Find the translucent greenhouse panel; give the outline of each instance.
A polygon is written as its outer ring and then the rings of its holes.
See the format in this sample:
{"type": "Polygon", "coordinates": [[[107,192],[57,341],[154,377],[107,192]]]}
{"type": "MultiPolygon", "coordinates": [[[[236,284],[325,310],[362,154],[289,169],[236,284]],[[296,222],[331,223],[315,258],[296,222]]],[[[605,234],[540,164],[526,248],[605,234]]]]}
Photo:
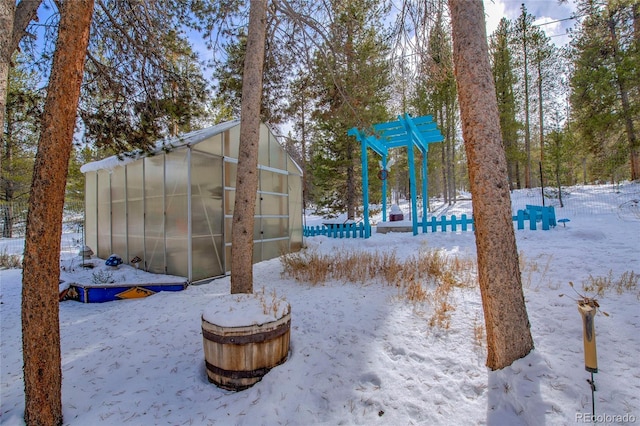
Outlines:
{"type": "Polygon", "coordinates": [[[270,167],[282,170],[286,170],[287,162],[286,163],[287,157],[285,151],[278,142],[275,136],[271,133],[269,133],[269,153],[270,167]]]}
{"type": "Polygon", "coordinates": [[[223,233],[224,227],[223,194],[235,191],[223,191],[223,181],[222,158],[200,154],[193,152],[191,160],[192,230],[192,280],[198,280],[224,274],[224,238],[223,233]]]}
{"type": "Polygon", "coordinates": [[[136,256],[145,261],[144,248],[144,210],[143,161],[136,161],[127,165],[127,227],[128,249],[128,258],[123,260],[128,263],[136,256]]]}
{"type": "Polygon", "coordinates": [[[109,171],[103,170],[98,171],[98,213],[97,211],[98,221],[97,247],[94,247],[94,251],[97,248],[96,252],[98,257],[105,259],[109,257],[111,253],[111,210],[110,175],[109,171]]]}
{"type": "Polygon", "coordinates": [[[232,239],[232,217],[225,217],[224,222],[225,226],[224,233],[225,239],[225,243],[231,243],[232,239]]]}
{"type": "Polygon", "coordinates": [[[235,190],[225,190],[224,193],[224,214],[227,215],[232,215],[235,201],[235,190]]]}
{"type": "Polygon", "coordinates": [[[229,245],[225,245],[225,273],[230,272],[231,268],[231,246],[229,245]]]}
{"type": "Polygon", "coordinates": [[[236,184],[237,168],[237,164],[230,162],[224,162],[224,186],[230,188],[235,188],[236,184]]]}
{"type": "Polygon", "coordinates": [[[291,174],[300,175],[303,173],[302,172],[298,165],[290,158],[292,157],[287,156],[287,171],[291,174]]]}
{"type": "Polygon", "coordinates": [[[262,241],[262,260],[266,260],[271,259],[278,257],[284,253],[288,252],[288,240],[280,240],[278,241],[262,241]]]}
{"type": "Polygon", "coordinates": [[[236,159],[238,158],[239,149],[240,133],[240,126],[238,125],[228,130],[223,133],[224,155],[225,156],[236,159]]]}
{"type": "Polygon", "coordinates": [[[195,150],[210,154],[218,155],[222,156],[222,134],[217,134],[205,140],[194,145],[193,148],[195,150]]]}
{"type": "MultiPolygon", "coordinates": [[[[194,236],[222,235],[223,231],[223,195],[225,192],[222,186],[222,158],[198,154],[193,152],[191,161],[192,227],[192,232],[194,236]]],[[[228,193],[234,193],[234,191],[225,191],[228,193]]]]}
{"type": "Polygon", "coordinates": [[[165,155],[165,208],[166,212],[165,227],[165,237],[167,269],[168,274],[188,277],[189,273],[188,256],[189,227],[188,202],[188,196],[187,192],[189,168],[187,150],[182,149],[172,152],[165,155]]]}
{"type": "Polygon", "coordinates": [[[261,193],[260,195],[262,199],[260,214],[263,216],[271,216],[275,215],[280,216],[288,216],[288,198],[284,195],[267,194],[261,193]]]}
{"type": "Polygon", "coordinates": [[[262,240],[262,226],[261,219],[259,218],[254,218],[254,241],[258,241],[262,240]]]}
{"type": "Polygon", "coordinates": [[[97,252],[98,219],[97,188],[97,172],[89,172],[85,174],[85,222],[84,226],[85,235],[84,244],[89,246],[93,250],[97,252]]]}
{"type": "Polygon", "coordinates": [[[289,205],[289,227],[290,249],[292,251],[297,251],[302,248],[303,238],[303,231],[302,218],[303,214],[302,209],[302,180],[300,176],[296,175],[289,175],[288,180],[289,195],[288,199],[289,205]]]}
{"type": "Polygon", "coordinates": [[[262,224],[262,238],[265,239],[284,238],[288,238],[289,234],[288,229],[289,221],[287,217],[279,218],[264,218],[264,216],[261,220],[262,224]]]}
{"type": "Polygon", "coordinates": [[[176,239],[167,237],[166,244],[167,274],[188,278],[189,276],[187,248],[187,239],[176,239]]]}
{"type": "Polygon", "coordinates": [[[193,253],[192,280],[195,281],[207,278],[219,276],[225,273],[223,256],[224,252],[224,244],[222,235],[217,236],[201,237],[193,237],[192,241],[193,253]]]}
{"type": "Polygon", "coordinates": [[[124,167],[116,167],[111,174],[111,241],[112,243],[111,252],[118,255],[126,260],[128,255],[127,248],[127,222],[126,199],[126,176],[124,167]]]}
{"type": "Polygon", "coordinates": [[[287,191],[286,183],[287,179],[287,175],[285,174],[275,172],[266,170],[260,170],[260,190],[265,192],[286,193],[287,191]]]}
{"type": "Polygon", "coordinates": [[[260,126],[260,130],[258,156],[258,165],[269,166],[269,135],[270,133],[266,125],[262,124],[260,126]]]}
{"type": "Polygon", "coordinates": [[[145,158],[144,163],[145,175],[144,179],[145,195],[145,217],[144,221],[146,264],[146,269],[151,272],[158,273],[165,273],[165,251],[164,228],[164,154],[154,156],[145,158]]]}

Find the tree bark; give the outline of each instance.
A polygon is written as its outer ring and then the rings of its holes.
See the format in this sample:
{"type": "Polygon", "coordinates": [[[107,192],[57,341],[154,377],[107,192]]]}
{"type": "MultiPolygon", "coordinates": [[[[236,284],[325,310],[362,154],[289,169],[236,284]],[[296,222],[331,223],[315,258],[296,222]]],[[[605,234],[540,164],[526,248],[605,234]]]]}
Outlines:
{"type": "MultiPolygon", "coordinates": [[[[0,141],[2,140],[4,132],[4,125],[8,87],[8,80],[10,64],[13,51],[11,48],[11,44],[15,13],[15,0],[0,0],[0,131],[0,141]]],[[[4,157],[3,148],[4,144],[0,143],[0,159],[4,157]]],[[[0,161],[0,173],[3,167],[0,161]]]]}
{"type": "Polygon", "coordinates": [[[59,327],[59,299],[60,249],[63,207],[69,158],[71,150],[79,96],[93,8],[93,0],[66,0],[61,5],[57,45],[54,55],[35,163],[28,210],[23,271],[22,310],[23,351],[25,391],[25,422],[29,425],[57,425],[62,423],[60,334],[59,327]]]}
{"type": "Polygon", "coordinates": [[[451,11],[455,69],[464,138],[468,164],[474,216],[479,280],[484,312],[488,349],[487,366],[492,369],[501,369],[529,353],[534,348],[522,288],[517,249],[511,214],[511,204],[507,173],[506,157],[502,145],[495,88],[489,62],[483,5],[481,0],[448,0],[451,11]]]}
{"type": "Polygon", "coordinates": [[[240,142],[236,186],[236,193],[232,223],[232,253],[231,276],[231,293],[253,293],[253,243],[255,216],[255,208],[258,185],[258,148],[260,132],[260,107],[261,103],[266,31],[267,0],[251,0],[250,5],[249,26],[245,62],[244,66],[241,111],[240,142]]]}

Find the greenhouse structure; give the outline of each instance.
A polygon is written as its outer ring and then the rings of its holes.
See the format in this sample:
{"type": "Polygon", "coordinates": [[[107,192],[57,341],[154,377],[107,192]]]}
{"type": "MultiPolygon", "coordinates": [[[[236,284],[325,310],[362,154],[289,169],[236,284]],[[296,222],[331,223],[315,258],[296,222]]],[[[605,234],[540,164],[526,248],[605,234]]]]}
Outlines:
{"type": "MultiPolygon", "coordinates": [[[[134,264],[149,272],[182,276],[193,282],[227,274],[231,267],[231,231],[235,194],[236,176],[240,136],[240,120],[235,120],[173,138],[159,141],[151,153],[136,152],[86,164],[80,169],[85,175],[85,243],[103,260],[116,253],[125,263],[134,264]]],[[[302,243],[302,171],[281,146],[270,129],[262,122],[260,129],[259,154],[259,185],[256,200],[253,261],[257,262],[277,257],[283,253],[300,250],[302,243]]]]}

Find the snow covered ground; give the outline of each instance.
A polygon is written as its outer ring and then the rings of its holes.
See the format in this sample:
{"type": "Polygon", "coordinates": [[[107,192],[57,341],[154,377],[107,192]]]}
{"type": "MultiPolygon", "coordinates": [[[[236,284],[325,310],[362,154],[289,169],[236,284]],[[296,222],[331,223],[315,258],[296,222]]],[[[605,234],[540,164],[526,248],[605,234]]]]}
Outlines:
{"type": "MultiPolygon", "coordinates": [[[[567,425],[585,423],[591,412],[591,392],[584,367],[581,319],[569,281],[577,288],[598,277],[619,281],[624,273],[640,275],[640,184],[569,188],[565,208],[555,210],[557,218],[567,217],[572,221],[548,231],[516,230],[516,236],[523,267],[523,286],[536,350],[504,370],[492,372],[485,367],[486,345],[475,338],[483,316],[478,288],[455,288],[450,301],[455,307],[448,330],[429,326],[428,320],[435,306],[428,302],[414,304],[400,297],[398,289],[380,282],[351,283],[332,280],[315,286],[282,275],[282,264],[278,258],[255,265],[255,288],[285,296],[292,309],[291,354],[287,362],[271,370],[258,384],[242,392],[223,391],[207,381],[202,348],[201,313],[217,296],[229,293],[229,277],[174,293],[159,293],[148,298],[93,304],[65,301],[60,304],[64,423],[70,425],[309,425],[370,424],[391,425],[567,425]]],[[[599,373],[595,374],[597,420],[604,424],[640,423],[640,288],[621,291],[609,290],[597,300],[609,316],[596,316],[599,373]]],[[[0,275],[1,364],[1,399],[0,424],[23,425],[24,400],[22,370],[20,310],[21,270],[1,270],[0,275]]],[[[392,251],[401,259],[426,249],[440,249],[444,254],[475,258],[474,233],[437,233],[414,235],[410,233],[375,234],[369,239],[307,238],[307,249],[325,253],[343,251],[392,251]]],[[[71,252],[63,253],[63,278],[66,282],[89,280],[93,272],[82,271],[71,252]]],[[[117,272],[117,279],[129,282],[148,282],[155,278],[124,265],[117,272]]],[[[514,209],[541,202],[537,192],[519,190],[513,194],[514,209]]],[[[471,214],[471,202],[462,200],[452,207],[434,205],[437,214],[471,214]]]]}

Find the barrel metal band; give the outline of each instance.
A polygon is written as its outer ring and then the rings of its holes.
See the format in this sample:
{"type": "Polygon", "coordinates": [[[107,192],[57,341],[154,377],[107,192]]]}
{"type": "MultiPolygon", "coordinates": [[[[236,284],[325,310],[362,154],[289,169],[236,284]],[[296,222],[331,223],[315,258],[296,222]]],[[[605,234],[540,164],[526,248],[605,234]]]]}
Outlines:
{"type": "Polygon", "coordinates": [[[217,367],[205,360],[207,370],[214,374],[225,378],[234,379],[247,379],[260,378],[266,375],[270,370],[276,366],[281,364],[286,361],[287,357],[283,357],[285,358],[279,362],[275,365],[271,367],[266,367],[253,370],[235,371],[237,370],[228,370],[217,367]]]}
{"type": "Polygon", "coordinates": [[[283,335],[290,330],[291,321],[290,320],[273,330],[266,332],[237,336],[233,335],[229,336],[221,336],[208,330],[202,329],[203,336],[206,340],[222,344],[239,344],[260,343],[274,339],[283,335]]]}

